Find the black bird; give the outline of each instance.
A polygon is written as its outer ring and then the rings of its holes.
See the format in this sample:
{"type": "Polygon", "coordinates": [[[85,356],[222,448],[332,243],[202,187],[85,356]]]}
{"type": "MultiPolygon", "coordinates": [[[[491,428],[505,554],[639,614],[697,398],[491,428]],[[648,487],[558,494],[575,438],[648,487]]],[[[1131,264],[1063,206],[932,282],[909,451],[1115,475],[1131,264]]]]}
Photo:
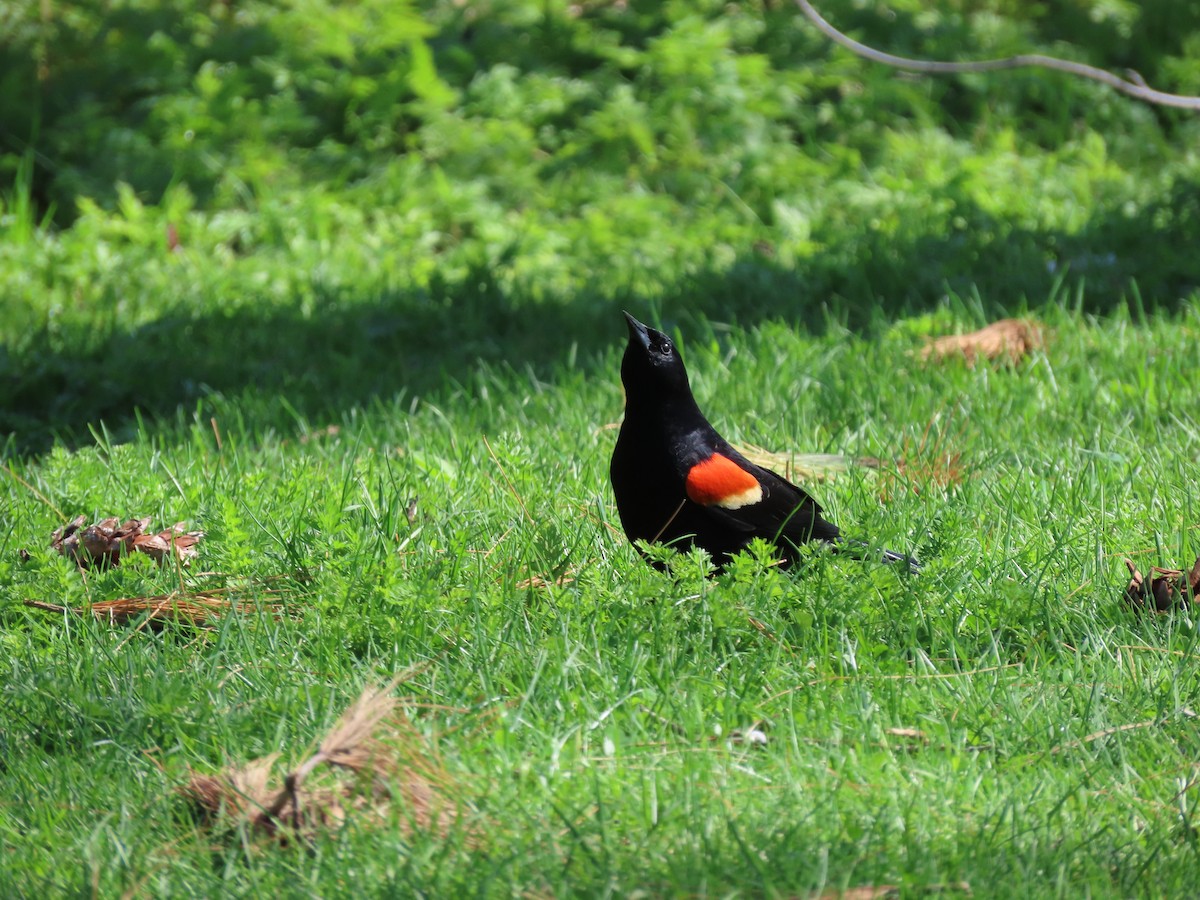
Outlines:
{"type": "MultiPolygon", "coordinates": [[[[838,527],[824,518],[821,508],[807,492],[773,472],[749,461],[717,433],[696,404],[679,350],[666,334],[646,326],[625,312],[630,338],[622,361],[621,376],[626,395],[625,415],[610,464],[610,476],[622,525],[629,540],[668,544],[684,552],[696,545],[706,550],[719,570],[757,537],[774,544],[785,567],[795,559],[798,545],[817,540],[838,547],[844,547],[838,527]]],[[[885,550],[880,552],[885,561],[907,563],[915,572],[917,563],[904,555],[885,550]]],[[[857,554],[867,545],[849,542],[857,554]]]]}

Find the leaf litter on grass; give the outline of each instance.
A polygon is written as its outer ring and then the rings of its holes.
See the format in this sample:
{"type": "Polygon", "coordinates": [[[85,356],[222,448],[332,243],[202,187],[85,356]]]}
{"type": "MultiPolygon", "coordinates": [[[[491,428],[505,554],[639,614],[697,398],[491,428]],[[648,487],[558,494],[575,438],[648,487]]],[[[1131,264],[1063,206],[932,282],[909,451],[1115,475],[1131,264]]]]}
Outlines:
{"type": "Polygon", "coordinates": [[[321,740],[316,753],[279,775],[277,753],[239,764],[230,764],[214,775],[193,771],[178,792],[194,806],[207,828],[225,827],[233,834],[240,825],[267,839],[286,844],[292,841],[310,841],[321,832],[340,828],[352,815],[369,824],[382,824],[393,809],[403,813],[400,827],[407,832],[432,832],[443,838],[449,834],[458,817],[469,810],[433,751],[399,708],[394,689],[406,676],[400,675],[384,686],[365,688],[321,740]]]}
{"type": "Polygon", "coordinates": [[[195,545],[205,536],[203,531],[187,531],[184,523],[178,523],[156,533],[146,533],[152,519],[148,517],[127,520],[123,525],[117,517],[106,518],[94,524],[85,526],[87,519],[85,515],[81,515],[54,531],[51,538],[51,548],[74,561],[81,568],[104,565],[114,566],[131,553],[143,553],[161,564],[173,553],[182,565],[199,555],[195,545]]]}
{"type": "MultiPolygon", "coordinates": [[[[180,588],[169,593],[95,601],[82,606],[69,606],[31,599],[24,600],[25,606],[55,613],[94,618],[98,621],[118,626],[141,620],[140,626],[158,630],[171,623],[203,628],[212,627],[221,616],[231,613],[242,614],[259,611],[276,617],[283,612],[283,597],[288,591],[283,588],[257,588],[254,599],[238,599],[237,594],[250,592],[246,585],[189,590],[184,587],[180,568],[180,588]]],[[[170,559],[182,567],[198,556],[197,543],[205,536],[203,531],[187,531],[183,522],[154,533],[147,533],[151,517],[131,519],[121,524],[118,518],[110,517],[85,527],[86,516],[81,515],[54,531],[51,538],[51,548],[76,563],[81,568],[116,566],[132,553],[144,554],[161,565],[170,559]]],[[[276,582],[284,575],[267,579],[276,582]]]]}
{"type": "Polygon", "coordinates": [[[1125,563],[1131,574],[1131,580],[1125,591],[1124,597],[1127,604],[1137,612],[1148,609],[1158,613],[1164,613],[1189,608],[1200,587],[1200,556],[1191,569],[1186,573],[1182,570],[1154,566],[1149,569],[1149,582],[1131,559],[1126,558],[1125,563]]]}

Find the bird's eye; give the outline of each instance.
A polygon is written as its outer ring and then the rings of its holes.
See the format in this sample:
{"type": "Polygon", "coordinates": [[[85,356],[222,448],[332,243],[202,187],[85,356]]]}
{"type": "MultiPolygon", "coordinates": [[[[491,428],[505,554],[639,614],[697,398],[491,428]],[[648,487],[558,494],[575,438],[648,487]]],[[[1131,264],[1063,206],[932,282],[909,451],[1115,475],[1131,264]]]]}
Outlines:
{"type": "Polygon", "coordinates": [[[658,348],[660,353],[664,355],[669,355],[673,352],[673,347],[670,341],[664,341],[658,348]]]}

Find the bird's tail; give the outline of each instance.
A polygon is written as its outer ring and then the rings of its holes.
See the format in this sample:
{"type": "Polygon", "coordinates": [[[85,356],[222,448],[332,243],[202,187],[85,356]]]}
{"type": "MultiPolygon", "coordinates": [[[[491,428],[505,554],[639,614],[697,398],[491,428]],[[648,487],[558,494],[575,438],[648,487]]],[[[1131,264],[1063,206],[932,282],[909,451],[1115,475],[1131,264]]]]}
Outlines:
{"type": "Polygon", "coordinates": [[[900,563],[907,565],[911,573],[916,574],[921,570],[921,565],[915,558],[885,548],[880,551],[884,562],[889,564],[900,563]]]}
{"type": "Polygon", "coordinates": [[[917,574],[921,569],[921,565],[915,558],[889,549],[874,547],[866,542],[859,540],[847,540],[837,542],[836,546],[846,548],[854,557],[859,559],[878,558],[888,564],[906,564],[911,574],[917,574]]]}

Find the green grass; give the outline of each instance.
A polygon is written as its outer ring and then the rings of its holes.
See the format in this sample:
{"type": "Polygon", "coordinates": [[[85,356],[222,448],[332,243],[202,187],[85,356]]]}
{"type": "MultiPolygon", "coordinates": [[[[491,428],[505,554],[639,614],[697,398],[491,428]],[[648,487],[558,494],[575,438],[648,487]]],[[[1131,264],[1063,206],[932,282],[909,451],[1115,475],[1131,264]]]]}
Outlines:
{"type": "MultiPolygon", "coordinates": [[[[1121,602],[1127,553],[1141,565],[1189,565],[1200,551],[1199,300],[1200,174],[1195,121],[1052,76],[934,81],[899,76],[830,50],[785,3],[499,3],[219,4],[207,15],[172,0],[15,9],[12,51],[0,65],[0,553],[0,896],[785,896],[892,883],[907,897],[966,881],[975,897],[1200,895],[1197,827],[1200,688],[1195,611],[1137,618],[1121,602]],[[670,576],[646,567],[621,535],[606,476],[621,409],[622,307],[678,336],[701,404],[728,438],[772,449],[896,459],[932,439],[959,456],[966,478],[946,487],[856,468],[812,490],[847,534],[919,555],[921,574],[820,553],[789,575],[747,557],[713,580],[700,557],[673,558],[670,576]],[[177,792],[190,775],[277,752],[297,761],[364,686],[407,670],[408,713],[451,779],[460,819],[447,835],[411,831],[403,808],[285,847],[200,825],[177,792]],[[51,531],[73,516],[136,515],[204,529],[200,559],[183,573],[141,561],[86,575],[48,549],[51,531]],[[285,587],[286,615],[229,615],[213,629],[117,627],[26,607],[24,599],[71,606],[206,586],[221,572],[251,600],[285,587]],[[1032,314],[1048,327],[1048,346],[1014,368],[920,363],[923,340],[1011,314],[1032,314]],[[766,745],[735,740],[758,725],[766,745]]],[[[1044,51],[1141,73],[1164,90],[1196,90],[1196,3],[827,3],[820,9],[856,35],[895,52],[939,58],[1044,51]]]]}
{"type": "Polygon", "coordinates": [[[310,576],[289,604],[299,619],[229,618],[213,633],[130,631],[23,609],[22,597],[68,603],[170,591],[178,576],[146,565],[82,576],[44,547],[57,519],[48,504],[10,478],[5,481],[3,711],[5,893],[358,893],[774,893],[858,885],[969,882],[976,895],[1186,894],[1195,889],[1196,634],[1190,615],[1138,620],[1120,605],[1126,551],[1145,563],[1191,560],[1196,551],[1196,316],[1098,319],[1046,308],[1055,335],[1047,351],[1014,370],[918,365],[910,355],[921,331],[957,318],[952,310],[866,338],[836,329],[814,336],[775,322],[727,332],[707,345],[696,321],[682,335],[699,396],[730,436],[770,445],[888,456],[933,420],[945,423],[972,474],[953,489],[897,490],[881,505],[877,476],[856,472],[815,490],[849,532],[920,552],[926,568],[914,579],[872,564],[820,554],[794,576],[747,564],[708,582],[699,560],[681,559],[674,579],[643,566],[620,536],[604,478],[621,399],[615,378],[623,328],[611,315],[611,349],[539,376],[507,366],[467,368],[436,400],[382,399],[328,421],[269,426],[284,398],[246,395],[212,401],[220,446],[208,421],[138,428],[131,439],[8,464],[64,513],[143,513],[205,527],[202,568],[260,578],[279,573],[310,576]],[[425,666],[402,690],[430,708],[415,713],[484,836],[479,844],[350,825],[307,849],[247,849],[200,832],[173,791],[188,772],[284,749],[296,756],[364,684],[415,664],[425,666]],[[731,743],[722,737],[763,722],[766,747],[731,743]],[[564,587],[519,587],[525,577],[573,574],[564,587]],[[337,433],[302,438],[332,423],[337,433]]]}

